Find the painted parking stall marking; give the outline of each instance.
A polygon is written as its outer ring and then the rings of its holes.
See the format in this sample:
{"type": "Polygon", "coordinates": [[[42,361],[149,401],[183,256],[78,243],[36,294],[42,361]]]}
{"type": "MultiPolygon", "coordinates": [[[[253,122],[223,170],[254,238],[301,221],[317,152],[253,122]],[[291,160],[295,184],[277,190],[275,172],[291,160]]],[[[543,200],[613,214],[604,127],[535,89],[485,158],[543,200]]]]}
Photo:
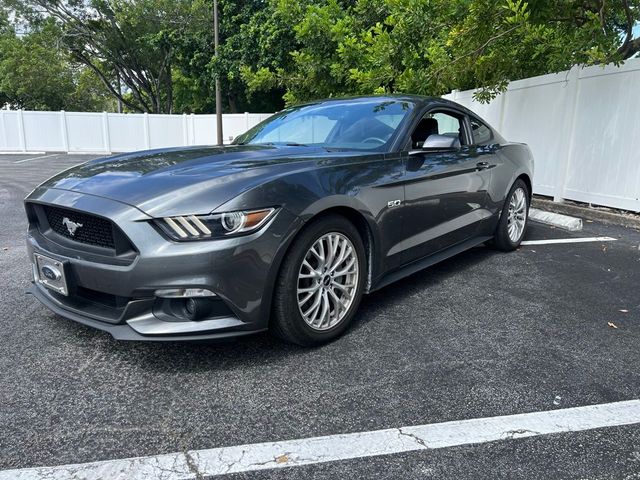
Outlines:
{"type": "Polygon", "coordinates": [[[127,480],[162,478],[166,480],[191,479],[226,474],[290,467],[423,450],[437,449],[457,446],[523,438],[567,432],[573,432],[640,423],[640,399],[620,402],[504,416],[474,419],[301,439],[180,452],[160,455],[51,467],[43,467],[0,471],[0,480],[25,480],[81,478],[85,480],[109,478],[127,480]]]}
{"type": "Polygon", "coordinates": [[[601,236],[599,237],[568,238],[556,239],[536,240],[522,241],[520,245],[533,245],[556,244],[577,243],[600,242],[606,242],[615,241],[618,239],[614,238],[605,236],[601,236]]]}
{"type": "Polygon", "coordinates": [[[15,164],[19,164],[31,161],[33,160],[37,160],[47,158],[58,156],[60,156],[60,154],[56,153],[55,154],[51,154],[38,156],[19,160],[12,162],[15,164]]]}

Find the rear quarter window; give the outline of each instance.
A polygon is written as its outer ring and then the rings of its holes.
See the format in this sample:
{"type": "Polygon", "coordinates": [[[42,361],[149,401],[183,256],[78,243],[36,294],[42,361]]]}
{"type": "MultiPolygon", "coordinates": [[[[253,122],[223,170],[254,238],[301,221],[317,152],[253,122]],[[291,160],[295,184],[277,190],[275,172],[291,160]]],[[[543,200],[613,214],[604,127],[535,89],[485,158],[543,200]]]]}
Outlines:
{"type": "Polygon", "coordinates": [[[472,130],[473,140],[473,144],[484,144],[490,141],[493,137],[492,131],[489,127],[479,120],[475,118],[471,117],[470,120],[472,130]]]}

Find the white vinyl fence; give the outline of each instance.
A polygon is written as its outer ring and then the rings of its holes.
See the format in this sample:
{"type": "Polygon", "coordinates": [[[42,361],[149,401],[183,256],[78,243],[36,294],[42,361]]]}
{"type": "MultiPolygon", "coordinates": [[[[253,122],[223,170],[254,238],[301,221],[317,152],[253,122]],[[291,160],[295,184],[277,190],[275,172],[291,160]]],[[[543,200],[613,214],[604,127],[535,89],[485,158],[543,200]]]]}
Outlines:
{"type": "Polygon", "coordinates": [[[570,71],[525,79],[510,83],[507,91],[488,104],[480,104],[472,99],[473,91],[455,92],[444,96],[469,108],[493,125],[507,140],[527,143],[532,149],[536,163],[533,189],[535,193],[551,196],[557,201],[567,199],[640,212],[640,57],[626,61],[620,68],[611,65],[582,68],[575,67],[570,71]]]}
{"type": "MultiPolygon", "coordinates": [[[[30,151],[93,152],[98,153],[123,152],[174,146],[207,145],[216,144],[216,115],[121,114],[101,112],[66,112],[6,110],[0,110],[0,151],[11,152],[30,151]]],[[[228,143],[234,138],[271,115],[260,113],[246,113],[242,114],[223,114],[223,128],[224,142],[228,143]]]]}

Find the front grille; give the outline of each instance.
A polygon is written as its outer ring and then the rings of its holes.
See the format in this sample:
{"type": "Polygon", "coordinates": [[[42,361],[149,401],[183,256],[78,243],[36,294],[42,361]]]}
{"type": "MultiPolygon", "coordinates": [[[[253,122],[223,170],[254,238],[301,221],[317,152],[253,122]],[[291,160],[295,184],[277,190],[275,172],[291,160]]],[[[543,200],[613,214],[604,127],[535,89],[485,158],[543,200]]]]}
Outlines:
{"type": "Polygon", "coordinates": [[[58,207],[43,206],[50,228],[57,233],[69,239],[74,241],[109,249],[115,249],[115,244],[112,223],[105,219],[92,215],[58,207]]]}

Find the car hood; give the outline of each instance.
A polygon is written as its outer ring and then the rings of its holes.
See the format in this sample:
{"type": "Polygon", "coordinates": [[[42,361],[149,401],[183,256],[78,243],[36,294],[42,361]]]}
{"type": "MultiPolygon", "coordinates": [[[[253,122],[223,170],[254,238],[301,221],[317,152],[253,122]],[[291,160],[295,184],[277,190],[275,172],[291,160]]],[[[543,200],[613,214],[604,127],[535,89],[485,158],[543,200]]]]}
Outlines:
{"type": "Polygon", "coordinates": [[[245,191],[263,183],[270,178],[289,173],[294,170],[308,168],[319,159],[336,156],[321,148],[311,147],[247,145],[220,147],[197,147],[154,150],[93,160],[65,171],[43,183],[43,187],[67,190],[104,197],[132,205],[151,216],[164,216],[208,213],[245,191]]]}

